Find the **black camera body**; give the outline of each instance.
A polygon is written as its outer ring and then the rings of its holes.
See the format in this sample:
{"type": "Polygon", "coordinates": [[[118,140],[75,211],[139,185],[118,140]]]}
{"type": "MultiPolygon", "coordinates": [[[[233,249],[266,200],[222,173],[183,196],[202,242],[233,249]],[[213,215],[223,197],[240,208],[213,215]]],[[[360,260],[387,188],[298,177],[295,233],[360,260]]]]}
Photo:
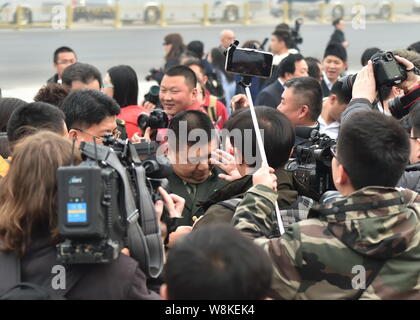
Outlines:
{"type": "Polygon", "coordinates": [[[156,85],[152,85],[154,86],[151,86],[148,93],[144,95],[144,100],[145,102],[149,102],[155,105],[157,109],[158,108],[162,108],[161,107],[159,96],[160,87],[156,85]]]}
{"type": "MultiPolygon", "coordinates": [[[[392,52],[384,52],[382,51],[375,54],[370,60],[372,61],[373,65],[374,72],[377,90],[379,90],[383,86],[387,86],[391,87],[397,85],[401,83],[407,79],[407,72],[404,66],[395,60],[395,58],[392,52]]],[[[344,77],[338,80],[343,83],[342,88],[347,94],[352,95],[352,88],[358,74],[352,74],[344,77]]]]}
{"type": "Polygon", "coordinates": [[[324,134],[320,134],[318,130],[314,129],[311,134],[307,144],[295,146],[295,154],[296,158],[292,160],[286,165],[286,169],[293,172],[294,176],[304,185],[309,188],[316,197],[320,198],[323,193],[330,190],[335,190],[335,188],[332,177],[331,161],[333,156],[330,150],[331,147],[336,144],[336,141],[324,134]]]}
{"type": "Polygon", "coordinates": [[[389,87],[397,85],[401,83],[407,79],[407,74],[405,66],[397,62],[392,52],[380,52],[371,57],[373,65],[376,83],[378,88],[384,85],[389,87]]]}
{"type": "Polygon", "coordinates": [[[59,204],[58,221],[60,237],[64,240],[57,247],[57,257],[60,262],[66,264],[87,264],[108,263],[118,258],[122,248],[129,248],[131,257],[138,261],[145,274],[151,277],[157,277],[161,272],[163,265],[163,249],[161,243],[159,223],[156,219],[154,207],[154,200],[159,198],[157,187],[165,184],[164,177],[168,176],[171,169],[167,162],[160,162],[149,153],[149,159],[144,161],[140,160],[137,149],[145,155],[147,151],[156,150],[149,145],[145,147],[135,146],[128,140],[115,139],[110,135],[104,139],[104,145],[81,142],[80,149],[85,160],[78,166],[59,167],[58,172],[58,190],[59,204]]]}
{"type": "Polygon", "coordinates": [[[140,114],[137,120],[138,126],[140,129],[144,131],[149,127],[153,130],[163,128],[167,128],[169,123],[169,118],[165,111],[161,109],[155,109],[149,114],[144,113],[140,114]]]}

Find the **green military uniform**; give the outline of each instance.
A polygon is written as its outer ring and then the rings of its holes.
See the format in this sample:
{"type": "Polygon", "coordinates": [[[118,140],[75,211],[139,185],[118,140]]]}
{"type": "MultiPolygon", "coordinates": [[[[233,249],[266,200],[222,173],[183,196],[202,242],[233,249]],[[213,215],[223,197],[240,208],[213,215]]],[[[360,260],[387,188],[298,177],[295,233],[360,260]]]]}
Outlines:
{"type": "Polygon", "coordinates": [[[168,178],[169,185],[168,186],[169,192],[179,195],[185,199],[185,207],[183,211],[182,218],[176,220],[176,226],[192,226],[196,219],[203,215],[204,211],[198,204],[207,201],[211,194],[216,191],[227,183],[225,180],[219,178],[218,174],[225,172],[215,166],[211,172],[211,174],[207,180],[200,184],[194,184],[185,182],[174,173],[171,174],[168,178]]]}
{"type": "Polygon", "coordinates": [[[274,270],[273,288],[278,298],[289,299],[420,299],[420,198],[419,194],[409,190],[400,190],[393,188],[369,187],[357,191],[344,199],[312,209],[309,213],[308,219],[295,224],[280,238],[266,239],[273,224],[272,213],[277,194],[265,186],[259,185],[250,189],[237,209],[233,221],[236,228],[256,238],[255,242],[262,246],[272,259],[274,270]]]}

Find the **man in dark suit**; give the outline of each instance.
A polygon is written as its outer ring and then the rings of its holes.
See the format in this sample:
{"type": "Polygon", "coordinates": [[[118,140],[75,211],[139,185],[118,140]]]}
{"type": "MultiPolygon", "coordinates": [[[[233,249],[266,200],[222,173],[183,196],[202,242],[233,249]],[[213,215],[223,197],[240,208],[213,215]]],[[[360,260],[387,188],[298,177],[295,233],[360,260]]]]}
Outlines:
{"type": "Polygon", "coordinates": [[[308,76],[308,66],[304,58],[301,54],[291,54],[283,59],[278,68],[277,75],[278,73],[277,79],[271,84],[261,91],[256,100],[256,105],[264,106],[268,106],[273,108],[277,108],[281,101],[281,97],[284,90],[284,83],[289,80],[298,77],[304,77],[308,76]]]}

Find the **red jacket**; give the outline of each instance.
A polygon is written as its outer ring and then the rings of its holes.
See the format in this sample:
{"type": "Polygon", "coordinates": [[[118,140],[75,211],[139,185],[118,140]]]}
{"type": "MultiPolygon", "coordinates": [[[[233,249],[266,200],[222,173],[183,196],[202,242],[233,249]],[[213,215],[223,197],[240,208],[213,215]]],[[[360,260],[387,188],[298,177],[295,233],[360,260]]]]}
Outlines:
{"type": "Polygon", "coordinates": [[[144,108],[140,106],[134,105],[130,106],[128,106],[121,108],[120,114],[116,117],[118,118],[125,121],[127,134],[129,139],[131,139],[133,135],[137,132],[139,132],[140,137],[142,135],[142,131],[140,129],[137,124],[137,120],[138,116],[142,113],[146,113],[149,114],[149,111],[144,108]]]}
{"type": "MultiPolygon", "coordinates": [[[[228,113],[225,106],[222,102],[218,101],[216,103],[216,120],[217,118],[215,125],[216,128],[221,129],[223,128],[224,124],[228,119],[228,113]]],[[[210,94],[206,89],[204,105],[203,106],[207,112],[208,114],[209,105],[210,107],[210,94]]]]}

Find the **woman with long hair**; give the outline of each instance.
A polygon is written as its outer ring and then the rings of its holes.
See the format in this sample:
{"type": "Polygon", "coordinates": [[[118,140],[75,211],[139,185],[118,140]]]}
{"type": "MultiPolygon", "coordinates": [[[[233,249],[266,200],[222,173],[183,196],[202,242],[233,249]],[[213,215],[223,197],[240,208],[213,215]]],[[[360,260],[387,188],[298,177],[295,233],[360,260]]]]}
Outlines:
{"type": "MultiPolygon", "coordinates": [[[[41,286],[45,286],[54,266],[58,265],[56,245],[61,242],[58,225],[57,168],[64,166],[69,166],[73,163],[78,164],[82,160],[79,151],[73,150],[71,142],[51,132],[42,131],[24,139],[15,146],[9,172],[0,182],[0,250],[7,253],[11,251],[17,254],[20,260],[21,272],[21,279],[26,282],[41,286]]],[[[65,298],[72,299],[155,299],[159,297],[147,289],[145,276],[138,266],[137,262],[122,253],[118,258],[109,264],[95,265],[80,265],[75,268],[66,266],[66,273],[73,271],[78,273],[79,279],[67,293],[65,298]]]]}
{"type": "Polygon", "coordinates": [[[104,83],[103,92],[117,102],[121,108],[121,112],[117,117],[125,122],[126,129],[129,140],[131,139],[135,133],[142,133],[137,123],[138,116],[144,112],[148,113],[148,110],[138,105],[138,97],[139,91],[137,74],[133,68],[127,65],[120,65],[110,68],[107,72],[106,76],[104,78],[104,83]]]}

